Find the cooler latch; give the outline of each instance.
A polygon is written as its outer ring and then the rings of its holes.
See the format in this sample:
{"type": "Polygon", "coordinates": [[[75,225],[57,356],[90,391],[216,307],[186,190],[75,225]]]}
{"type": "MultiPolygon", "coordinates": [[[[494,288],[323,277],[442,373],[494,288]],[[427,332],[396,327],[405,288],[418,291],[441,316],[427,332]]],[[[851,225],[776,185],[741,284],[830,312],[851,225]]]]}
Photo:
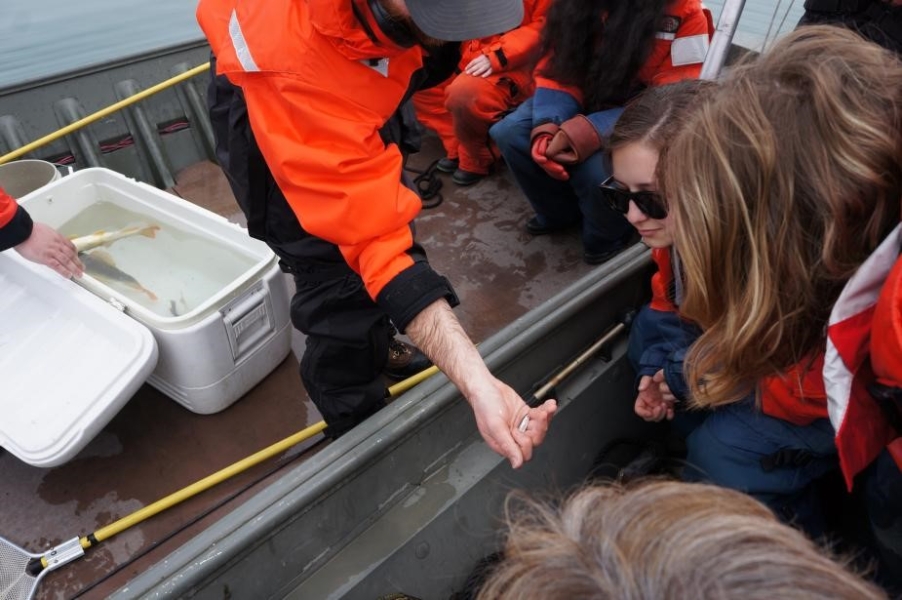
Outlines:
{"type": "Polygon", "coordinates": [[[223,318],[230,344],[233,359],[237,361],[251,350],[274,330],[274,325],[268,291],[259,283],[258,286],[233,301],[222,310],[223,318]]]}

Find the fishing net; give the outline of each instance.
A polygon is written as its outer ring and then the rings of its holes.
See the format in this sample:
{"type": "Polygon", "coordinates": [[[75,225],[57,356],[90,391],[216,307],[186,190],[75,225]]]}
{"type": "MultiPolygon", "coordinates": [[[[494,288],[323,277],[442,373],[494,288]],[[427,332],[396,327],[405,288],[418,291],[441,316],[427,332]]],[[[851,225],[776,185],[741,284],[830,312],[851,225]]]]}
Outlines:
{"type": "Polygon", "coordinates": [[[42,574],[36,577],[29,574],[27,568],[32,559],[41,557],[38,555],[32,555],[0,536],[0,600],[28,600],[32,598],[42,574]]]}

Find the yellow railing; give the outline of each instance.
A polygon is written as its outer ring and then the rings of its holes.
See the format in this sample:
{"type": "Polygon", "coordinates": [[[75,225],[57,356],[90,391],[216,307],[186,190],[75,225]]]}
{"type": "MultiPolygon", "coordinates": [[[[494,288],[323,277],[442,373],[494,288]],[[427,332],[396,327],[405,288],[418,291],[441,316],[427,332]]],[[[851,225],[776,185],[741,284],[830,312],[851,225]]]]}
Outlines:
{"type": "Polygon", "coordinates": [[[6,154],[0,157],[0,165],[9,162],[75,131],[85,126],[161,91],[206,71],[210,69],[210,64],[206,63],[198,66],[107,107],[68,125],[54,132],[6,154]]]}

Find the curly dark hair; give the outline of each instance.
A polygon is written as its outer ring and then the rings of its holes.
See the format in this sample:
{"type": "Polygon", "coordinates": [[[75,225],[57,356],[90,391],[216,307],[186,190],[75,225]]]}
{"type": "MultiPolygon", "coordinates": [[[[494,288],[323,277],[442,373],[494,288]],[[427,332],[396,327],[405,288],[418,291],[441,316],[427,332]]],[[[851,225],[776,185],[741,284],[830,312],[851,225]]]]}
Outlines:
{"type": "Polygon", "coordinates": [[[637,92],[635,78],[652,48],[656,26],[670,0],[555,0],[549,9],[543,35],[543,54],[551,58],[541,74],[562,83],[578,87],[583,93],[586,112],[594,112],[605,108],[622,104],[637,92]]]}

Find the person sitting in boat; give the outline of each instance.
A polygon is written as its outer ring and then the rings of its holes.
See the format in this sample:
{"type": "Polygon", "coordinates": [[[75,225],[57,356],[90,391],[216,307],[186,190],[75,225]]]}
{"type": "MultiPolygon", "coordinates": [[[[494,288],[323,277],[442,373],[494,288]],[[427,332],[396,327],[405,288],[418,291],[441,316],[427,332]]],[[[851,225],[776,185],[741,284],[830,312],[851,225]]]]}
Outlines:
{"type": "Polygon", "coordinates": [[[543,36],[542,56],[535,71],[537,89],[533,96],[489,130],[516,181],[536,213],[525,225],[529,235],[542,235],[581,224],[584,259],[589,264],[601,264],[623,249],[634,235],[625,219],[598,200],[597,186],[609,176],[603,149],[604,141],[628,101],[644,88],[699,76],[713,30],[710,15],[698,0],[642,0],[637,2],[556,0],[549,10],[543,36]]]}
{"type": "Polygon", "coordinates": [[[712,81],[692,79],[648,89],[629,103],[612,131],[608,145],[611,161],[612,175],[600,186],[602,198],[615,213],[623,214],[640,235],[643,242],[652,249],[652,256],[658,268],[652,279],[652,301],[638,312],[631,324],[628,355],[637,375],[638,390],[634,411],[645,420],[655,421],[674,418],[676,400],[685,400],[682,360],[686,350],[701,332],[695,325],[682,319],[678,312],[682,296],[682,282],[678,256],[672,249],[673,239],[666,204],[658,191],[656,172],[659,156],[680,129],[690,113],[701,104],[702,98],[717,85],[712,81]]]}
{"type": "Polygon", "coordinates": [[[476,600],[566,600],[578,598],[648,600],[710,598],[722,600],[821,599],[844,600],[874,600],[887,598],[884,592],[850,568],[848,560],[835,556],[826,548],[818,546],[800,532],[780,522],[766,506],[739,492],[709,485],[646,479],[630,486],[598,485],[582,488],[558,504],[541,502],[519,493],[509,497],[506,506],[507,533],[502,557],[479,587],[476,600]]]}
{"type": "Polygon", "coordinates": [[[242,0],[200,0],[196,15],[214,53],[217,74],[211,89],[211,118],[217,131],[218,155],[248,220],[249,232],[266,240],[294,276],[298,289],[291,303],[292,323],[308,337],[300,368],[306,390],[328,424],[327,435],[337,437],[385,406],[384,370],[393,325],[409,336],[459,388],[473,409],[479,430],[489,446],[519,468],[543,439],[556,406],[553,400],[531,409],[513,389],[493,376],[451,310],[458,300],[449,282],[430,267],[423,249],[414,239],[413,221],[423,205],[415,192],[401,183],[402,155],[395,140],[379,131],[423,80],[424,46],[489,36],[516,27],[523,19],[522,0],[449,0],[355,0],[343,3],[330,0],[246,2],[242,0]]]}
{"type": "Polygon", "coordinates": [[[47,266],[66,278],[79,277],[83,274],[84,267],[78,256],[77,249],[71,241],[51,227],[43,223],[33,221],[27,211],[0,187],[0,252],[14,247],[18,253],[30,261],[47,266]]]}
{"type": "Polygon", "coordinates": [[[856,31],[866,38],[902,56],[902,0],[806,0],[804,5],[805,11],[797,26],[817,24],[830,24],[844,26],[856,31]]]}
{"type": "Polygon", "coordinates": [[[437,132],[447,155],[437,163],[438,170],[452,174],[452,182],[464,186],[475,184],[487,175],[497,159],[497,154],[492,147],[488,132],[491,125],[532,95],[534,88],[532,69],[538,56],[541,29],[545,21],[545,15],[551,0],[524,0],[524,19],[519,26],[505,33],[463,43],[458,73],[439,86],[417,92],[412,98],[418,121],[437,132]]]}
{"type": "MultiPolygon", "coordinates": [[[[687,476],[746,491],[816,535],[823,530],[816,479],[839,467],[849,489],[900,432],[895,431],[867,390],[868,371],[866,342],[871,322],[863,290],[843,291],[869,270],[872,255],[896,260],[902,243],[898,235],[902,194],[902,63],[891,53],[846,29],[828,26],[808,26],[787,35],[753,63],[734,68],[666,149],[660,169],[662,188],[669,205],[674,243],[680,255],[684,286],[681,314],[699,325],[703,332],[685,355],[685,373],[692,405],[707,412],[707,417],[688,437],[687,476]]],[[[902,483],[899,463],[889,460],[882,487],[902,483]]],[[[902,525],[902,503],[894,502],[896,530],[902,525]]],[[[887,538],[900,558],[898,532],[887,538]]],[[[880,290],[879,278],[864,289],[880,290]]]]}

